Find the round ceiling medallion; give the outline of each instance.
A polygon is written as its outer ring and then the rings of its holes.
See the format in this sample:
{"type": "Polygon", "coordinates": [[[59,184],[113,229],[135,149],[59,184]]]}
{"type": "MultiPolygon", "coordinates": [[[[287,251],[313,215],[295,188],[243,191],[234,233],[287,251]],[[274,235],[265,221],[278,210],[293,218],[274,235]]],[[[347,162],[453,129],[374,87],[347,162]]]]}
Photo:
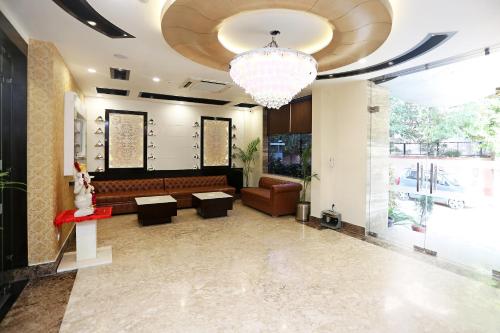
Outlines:
{"type": "Polygon", "coordinates": [[[282,31],[284,37],[280,39],[280,46],[299,50],[311,54],[317,61],[319,71],[327,71],[353,63],[369,55],[384,43],[389,35],[392,25],[392,18],[387,0],[251,0],[177,0],[172,3],[167,2],[163,11],[161,25],[164,38],[171,47],[184,56],[198,63],[220,70],[229,71],[229,64],[236,54],[265,45],[268,40],[268,32],[274,29],[282,31]]]}

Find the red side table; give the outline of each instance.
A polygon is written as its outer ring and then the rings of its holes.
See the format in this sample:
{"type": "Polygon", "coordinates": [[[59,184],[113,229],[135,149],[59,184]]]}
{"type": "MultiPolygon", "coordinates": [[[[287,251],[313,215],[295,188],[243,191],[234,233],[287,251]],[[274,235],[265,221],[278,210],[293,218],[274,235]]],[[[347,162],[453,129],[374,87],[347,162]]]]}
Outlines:
{"type": "Polygon", "coordinates": [[[65,253],[56,272],[62,272],[82,268],[112,263],[112,246],[97,248],[96,233],[96,224],[97,220],[110,218],[112,215],[112,207],[100,207],[95,209],[94,214],[81,217],[74,217],[75,210],[66,210],[57,215],[54,221],[54,225],[58,227],[63,224],[75,222],[76,226],[76,252],[71,252],[65,253]]]}

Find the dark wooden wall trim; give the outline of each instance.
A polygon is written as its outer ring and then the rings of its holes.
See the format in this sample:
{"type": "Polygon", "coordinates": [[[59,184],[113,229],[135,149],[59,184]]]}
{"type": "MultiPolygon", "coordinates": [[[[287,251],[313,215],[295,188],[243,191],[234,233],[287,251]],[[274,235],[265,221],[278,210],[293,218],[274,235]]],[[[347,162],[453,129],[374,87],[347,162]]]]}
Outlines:
{"type": "MultiPolygon", "coordinates": [[[[10,171],[10,180],[27,183],[27,51],[27,45],[4,15],[0,13],[0,67],[2,80],[1,84],[0,105],[1,119],[0,123],[2,140],[1,154],[2,164],[1,169],[10,171]]],[[[3,237],[1,244],[3,248],[2,269],[9,269],[27,266],[27,195],[24,191],[9,189],[3,189],[3,230],[0,237],[3,237]]]]}
{"type": "Polygon", "coordinates": [[[20,52],[27,57],[28,51],[28,45],[22,37],[16,30],[14,27],[4,15],[0,10],[0,28],[10,42],[15,45],[20,52]]]}

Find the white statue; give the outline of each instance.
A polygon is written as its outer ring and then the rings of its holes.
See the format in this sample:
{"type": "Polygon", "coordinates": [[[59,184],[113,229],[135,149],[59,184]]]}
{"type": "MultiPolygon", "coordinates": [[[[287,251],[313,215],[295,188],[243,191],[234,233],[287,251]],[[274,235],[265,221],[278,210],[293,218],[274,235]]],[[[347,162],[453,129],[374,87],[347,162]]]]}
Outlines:
{"type": "Polygon", "coordinates": [[[79,163],[75,161],[75,165],[74,188],[75,199],[74,203],[78,210],[74,214],[75,217],[78,217],[91,215],[94,213],[94,209],[92,205],[92,195],[94,189],[92,185],[90,185],[91,178],[87,172],[82,172],[79,163]]]}

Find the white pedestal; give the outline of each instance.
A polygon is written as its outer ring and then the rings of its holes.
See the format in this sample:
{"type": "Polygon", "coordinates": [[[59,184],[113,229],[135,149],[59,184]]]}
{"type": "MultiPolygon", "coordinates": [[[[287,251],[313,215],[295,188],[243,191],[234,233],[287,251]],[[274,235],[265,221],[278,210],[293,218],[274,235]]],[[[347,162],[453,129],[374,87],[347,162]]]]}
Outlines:
{"type": "Polygon", "coordinates": [[[99,248],[96,247],[96,219],[87,221],[76,223],[76,252],[71,252],[65,253],[61,261],[57,270],[58,273],[77,269],[112,263],[112,247],[110,246],[99,248]]]}

